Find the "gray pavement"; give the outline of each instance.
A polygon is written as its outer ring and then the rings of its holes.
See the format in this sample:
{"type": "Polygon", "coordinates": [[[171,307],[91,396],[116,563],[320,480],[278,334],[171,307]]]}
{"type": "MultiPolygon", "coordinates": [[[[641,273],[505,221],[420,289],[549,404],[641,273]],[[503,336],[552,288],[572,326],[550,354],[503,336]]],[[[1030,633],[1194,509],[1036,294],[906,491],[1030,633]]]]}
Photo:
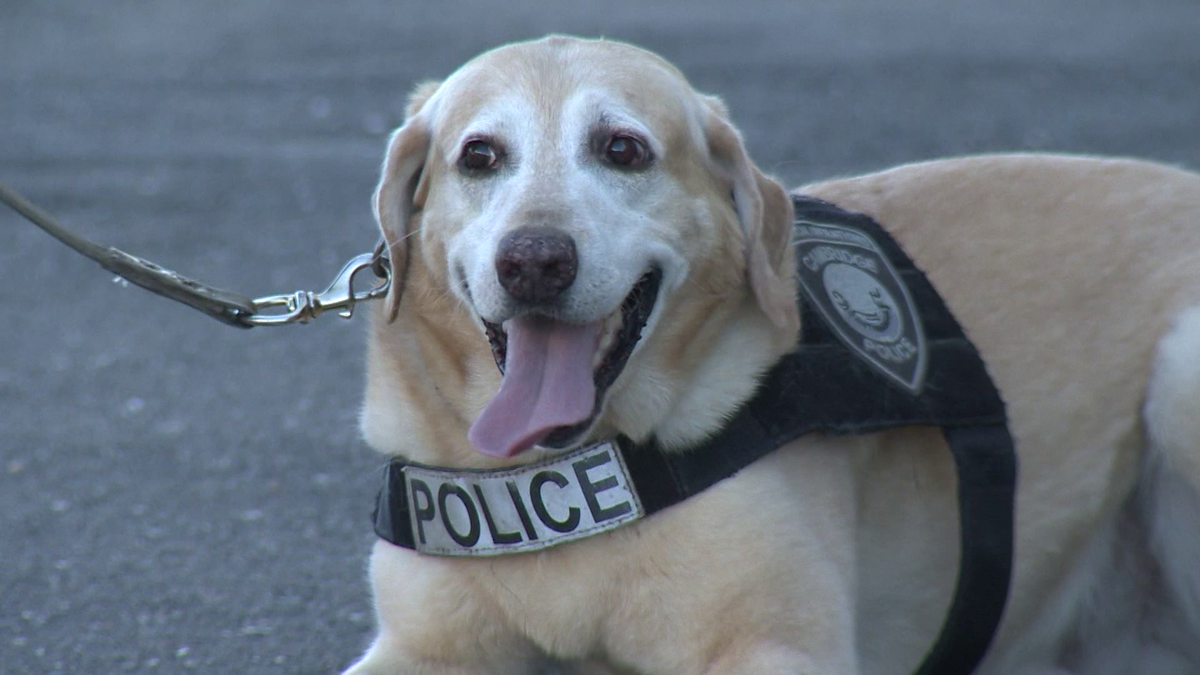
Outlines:
{"type": "MultiPolygon", "coordinates": [[[[253,295],[321,287],[344,260],[371,247],[376,237],[368,205],[388,130],[400,122],[406,91],[417,80],[444,75],[476,52],[506,41],[561,31],[626,39],[656,50],[680,65],[698,87],[725,96],[759,163],[791,183],[956,153],[1027,149],[1134,155],[1200,168],[1200,5],[1191,0],[1093,1],[1017,0],[1011,2],[851,0],[579,4],[510,2],[134,1],[56,3],[9,0],[0,4],[0,178],[86,234],[217,285],[253,295]]],[[[372,620],[364,564],[372,539],[368,518],[381,462],[356,437],[362,375],[362,322],[328,318],[303,327],[239,331],[137,289],[112,284],[111,276],[0,208],[0,673],[328,673],[348,664],[369,640],[372,620]]]]}

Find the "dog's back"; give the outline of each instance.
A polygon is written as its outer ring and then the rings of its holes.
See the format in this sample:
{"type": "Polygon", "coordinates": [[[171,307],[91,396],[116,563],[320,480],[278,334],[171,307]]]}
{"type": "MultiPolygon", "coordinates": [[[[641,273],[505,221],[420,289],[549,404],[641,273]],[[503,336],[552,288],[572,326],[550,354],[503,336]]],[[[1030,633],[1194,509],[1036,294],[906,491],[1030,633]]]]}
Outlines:
{"type": "MultiPolygon", "coordinates": [[[[805,187],[801,191],[874,216],[891,231],[929,275],[980,348],[1006,400],[1021,462],[1018,509],[1017,569],[1006,624],[1023,627],[1021,637],[1002,631],[998,646],[1015,639],[1010,660],[993,661],[991,672],[1012,672],[1021,662],[1055,660],[1077,672],[1192,673],[1200,666],[1200,531],[1196,527],[1200,498],[1200,175],[1141,161],[1008,154],[909,165],[878,174],[805,187]]],[[[867,573],[863,585],[878,585],[879,575],[867,573]]]]}

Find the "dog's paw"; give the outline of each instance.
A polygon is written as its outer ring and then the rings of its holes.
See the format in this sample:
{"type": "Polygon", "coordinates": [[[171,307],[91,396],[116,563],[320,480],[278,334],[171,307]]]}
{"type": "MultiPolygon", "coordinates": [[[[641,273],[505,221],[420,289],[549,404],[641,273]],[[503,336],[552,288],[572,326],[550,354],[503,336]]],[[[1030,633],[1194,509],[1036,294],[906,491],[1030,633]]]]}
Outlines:
{"type": "Polygon", "coordinates": [[[543,675],[547,673],[540,664],[523,659],[512,660],[506,659],[497,659],[484,664],[478,663],[470,664],[436,660],[425,660],[415,659],[377,641],[360,660],[343,672],[342,675],[543,675]]]}
{"type": "Polygon", "coordinates": [[[540,675],[639,675],[639,673],[593,660],[547,666],[545,670],[541,671],[540,675]]]}
{"type": "Polygon", "coordinates": [[[759,643],[726,650],[702,672],[706,675],[760,675],[764,673],[770,673],[778,675],[835,675],[859,673],[852,654],[847,654],[835,663],[824,660],[819,662],[807,653],[790,646],[773,643],[759,643]]]}

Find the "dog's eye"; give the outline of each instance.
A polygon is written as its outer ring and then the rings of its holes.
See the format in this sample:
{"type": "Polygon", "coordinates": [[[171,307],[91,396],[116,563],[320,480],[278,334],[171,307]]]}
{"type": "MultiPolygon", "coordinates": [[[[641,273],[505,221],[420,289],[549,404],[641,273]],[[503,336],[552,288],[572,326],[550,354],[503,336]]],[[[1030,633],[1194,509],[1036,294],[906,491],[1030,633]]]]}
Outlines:
{"type": "Polygon", "coordinates": [[[459,163],[462,168],[469,171],[487,171],[495,169],[499,164],[499,154],[491,144],[483,140],[473,140],[466,143],[463,148],[459,163]]]}
{"type": "Polygon", "coordinates": [[[650,155],[648,148],[641,140],[627,135],[614,135],[608,140],[604,149],[604,156],[607,161],[618,166],[634,169],[642,168],[649,163],[650,155]]]}

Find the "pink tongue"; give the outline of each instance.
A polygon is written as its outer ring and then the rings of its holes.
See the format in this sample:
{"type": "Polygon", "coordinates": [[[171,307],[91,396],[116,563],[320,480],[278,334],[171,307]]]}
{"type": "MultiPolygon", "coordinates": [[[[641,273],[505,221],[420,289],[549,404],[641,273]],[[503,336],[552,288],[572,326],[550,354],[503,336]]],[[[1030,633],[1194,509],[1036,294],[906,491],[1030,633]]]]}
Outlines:
{"type": "Polygon", "coordinates": [[[595,402],[595,389],[592,362],[603,328],[603,322],[584,325],[571,325],[539,317],[519,317],[506,322],[504,328],[508,336],[505,371],[500,388],[469,429],[468,438],[479,452],[493,457],[510,457],[541,441],[554,429],[579,423],[591,416],[595,402]]]}

